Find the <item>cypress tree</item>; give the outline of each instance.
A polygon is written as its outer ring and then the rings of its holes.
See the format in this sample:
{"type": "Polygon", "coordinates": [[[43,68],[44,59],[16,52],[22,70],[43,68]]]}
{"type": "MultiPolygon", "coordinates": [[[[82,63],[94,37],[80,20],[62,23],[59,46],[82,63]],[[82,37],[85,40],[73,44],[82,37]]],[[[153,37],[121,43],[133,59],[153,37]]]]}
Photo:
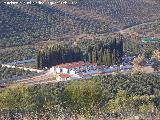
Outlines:
{"type": "Polygon", "coordinates": [[[48,67],[50,68],[52,65],[52,50],[50,46],[48,53],[48,67]]]}
{"type": "Polygon", "coordinates": [[[102,62],[104,65],[107,64],[107,56],[108,58],[107,54],[107,50],[105,49],[104,49],[102,58],[102,62]]]}
{"type": "Polygon", "coordinates": [[[92,52],[92,63],[98,62],[97,61],[97,52],[98,51],[94,50],[92,52]]]}
{"type": "Polygon", "coordinates": [[[42,56],[41,60],[42,58],[41,62],[42,60],[41,69],[45,68],[46,64],[46,63],[45,59],[46,61],[45,56],[45,51],[41,51],[43,52],[42,53],[41,52],[42,56]]]}
{"type": "Polygon", "coordinates": [[[107,65],[110,65],[108,66],[112,65],[112,63],[111,54],[109,49],[107,49],[107,65]]]}
{"type": "Polygon", "coordinates": [[[38,51],[37,56],[37,68],[40,69],[41,67],[41,62],[40,64],[41,60],[40,62],[41,58],[41,54],[40,51],[38,51]]]}
{"type": "Polygon", "coordinates": [[[92,53],[93,49],[90,45],[88,48],[88,52],[87,50],[88,54],[88,61],[91,62],[92,62],[92,53]]]}
{"type": "Polygon", "coordinates": [[[116,50],[114,48],[112,55],[112,65],[116,64],[116,50]]]}

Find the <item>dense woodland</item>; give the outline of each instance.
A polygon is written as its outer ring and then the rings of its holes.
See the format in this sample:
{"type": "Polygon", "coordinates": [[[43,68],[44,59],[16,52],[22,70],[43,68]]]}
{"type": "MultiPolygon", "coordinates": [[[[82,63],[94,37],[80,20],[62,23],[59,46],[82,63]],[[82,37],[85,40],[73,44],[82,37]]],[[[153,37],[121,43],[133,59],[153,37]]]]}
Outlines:
{"type": "Polygon", "coordinates": [[[111,65],[120,64],[122,61],[122,59],[121,59],[124,54],[123,51],[123,41],[121,37],[121,40],[117,40],[115,39],[110,42],[106,43],[105,42],[101,42],[92,46],[90,45],[85,47],[87,48],[86,51],[82,51],[79,46],[73,46],[63,45],[65,46],[59,45],[51,47],[47,47],[47,49],[39,51],[37,57],[37,68],[42,69],[46,67],[51,67],[59,64],[72,62],[79,61],[88,61],[92,63],[96,63],[100,65],[100,64],[111,65]]]}
{"type": "Polygon", "coordinates": [[[92,117],[100,119],[101,118],[106,119],[110,117],[117,119],[118,117],[125,118],[130,115],[132,116],[134,115],[143,116],[143,119],[150,117],[154,119],[158,119],[160,114],[159,112],[160,110],[160,74],[144,74],[142,75],[120,75],[112,76],[112,75],[105,77],[106,76],[101,76],[88,80],[83,80],[63,82],[58,83],[54,84],[38,85],[32,86],[11,86],[7,88],[0,91],[0,108],[3,109],[0,114],[2,119],[3,120],[6,118],[18,118],[16,119],[24,118],[31,119],[35,118],[46,119],[52,119],[58,117],[61,119],[65,118],[68,119],[71,117],[75,118],[83,116],[87,118],[92,117]]]}
{"type": "Polygon", "coordinates": [[[106,64],[110,66],[110,65],[119,64],[122,62],[121,58],[124,54],[123,49],[123,42],[122,38],[121,40],[117,40],[115,39],[110,42],[108,43],[99,42],[101,43],[94,45],[96,46],[88,46],[87,53],[88,53],[87,60],[88,61],[92,63],[102,64],[106,64]]]}
{"type": "Polygon", "coordinates": [[[68,47],[67,45],[63,46],[57,45],[58,46],[48,47],[47,49],[39,51],[37,57],[37,68],[42,69],[46,67],[50,68],[51,67],[59,64],[72,62],[81,61],[83,60],[83,54],[80,48],[78,47],[68,47]]]}

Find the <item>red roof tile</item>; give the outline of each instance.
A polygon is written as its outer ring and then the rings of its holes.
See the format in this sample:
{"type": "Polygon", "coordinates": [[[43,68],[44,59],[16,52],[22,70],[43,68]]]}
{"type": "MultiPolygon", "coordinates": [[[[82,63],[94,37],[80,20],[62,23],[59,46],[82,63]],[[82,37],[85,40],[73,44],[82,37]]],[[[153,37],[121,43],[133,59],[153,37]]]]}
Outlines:
{"type": "Polygon", "coordinates": [[[147,34],[146,37],[160,37],[160,34],[147,34]]]}
{"type": "Polygon", "coordinates": [[[88,63],[86,63],[82,61],[78,61],[80,62],[75,62],[63,64],[58,65],[56,65],[60,67],[69,69],[74,68],[80,67],[87,64],[88,63]]]}
{"type": "Polygon", "coordinates": [[[62,78],[68,78],[72,76],[69,74],[60,74],[59,76],[62,78]]]}
{"type": "Polygon", "coordinates": [[[56,65],[62,68],[65,68],[70,69],[77,68],[82,66],[86,66],[97,65],[96,63],[92,63],[81,61],[77,62],[67,63],[58,65],[56,65]]]}

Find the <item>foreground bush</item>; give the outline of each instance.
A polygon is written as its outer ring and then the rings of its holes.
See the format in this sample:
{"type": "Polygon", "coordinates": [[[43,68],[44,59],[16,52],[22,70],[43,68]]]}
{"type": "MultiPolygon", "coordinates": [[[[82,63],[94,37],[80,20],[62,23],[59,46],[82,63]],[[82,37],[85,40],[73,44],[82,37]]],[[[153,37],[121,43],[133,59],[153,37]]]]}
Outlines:
{"type": "Polygon", "coordinates": [[[83,80],[64,82],[53,84],[38,85],[26,87],[27,86],[12,86],[0,91],[0,100],[1,116],[6,117],[12,117],[16,116],[23,117],[33,118],[37,117],[42,119],[63,117],[61,119],[66,118],[64,117],[71,118],[75,118],[79,116],[84,117],[87,119],[90,119],[86,117],[98,118],[96,117],[104,118],[111,117],[109,118],[117,117],[115,118],[121,117],[125,118],[129,116],[141,115],[146,116],[148,115],[157,117],[159,115],[160,105],[160,74],[145,74],[141,75],[119,75],[115,76],[99,77],[88,80],[83,80]]]}

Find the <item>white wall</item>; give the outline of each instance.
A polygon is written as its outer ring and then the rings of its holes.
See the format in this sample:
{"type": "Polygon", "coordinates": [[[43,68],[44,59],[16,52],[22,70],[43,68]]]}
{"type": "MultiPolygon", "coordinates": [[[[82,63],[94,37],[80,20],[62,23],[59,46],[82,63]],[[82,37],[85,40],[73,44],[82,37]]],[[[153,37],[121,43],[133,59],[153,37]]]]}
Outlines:
{"type": "Polygon", "coordinates": [[[75,73],[76,75],[76,71],[72,70],[70,70],[69,73],[74,75],[75,73]]]}
{"type": "Polygon", "coordinates": [[[66,74],[68,73],[68,69],[67,68],[63,68],[62,71],[65,75],[66,74]]]}
{"type": "Polygon", "coordinates": [[[61,68],[60,70],[60,68],[56,68],[56,72],[59,73],[60,73],[61,68]]]}
{"type": "Polygon", "coordinates": [[[55,68],[53,67],[49,69],[51,70],[48,72],[53,73],[55,72],[55,68]]]}

